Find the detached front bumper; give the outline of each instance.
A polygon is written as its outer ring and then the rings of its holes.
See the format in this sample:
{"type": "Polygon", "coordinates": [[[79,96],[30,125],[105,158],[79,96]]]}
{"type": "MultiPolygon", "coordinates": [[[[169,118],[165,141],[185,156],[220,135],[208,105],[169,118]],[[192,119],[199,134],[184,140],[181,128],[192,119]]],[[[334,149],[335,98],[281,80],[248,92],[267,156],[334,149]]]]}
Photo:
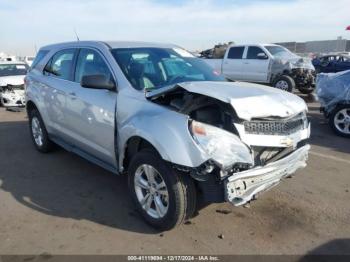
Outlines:
{"type": "Polygon", "coordinates": [[[24,96],[3,94],[0,98],[2,103],[4,107],[24,107],[26,104],[25,98],[24,96]]]}
{"type": "Polygon", "coordinates": [[[226,200],[236,206],[244,205],[251,200],[256,197],[256,195],[270,189],[276,185],[284,178],[291,175],[298,169],[306,166],[306,161],[308,157],[309,145],[305,145],[287,156],[277,161],[262,167],[257,167],[252,169],[237,173],[229,177],[225,182],[225,191],[226,200]]]}

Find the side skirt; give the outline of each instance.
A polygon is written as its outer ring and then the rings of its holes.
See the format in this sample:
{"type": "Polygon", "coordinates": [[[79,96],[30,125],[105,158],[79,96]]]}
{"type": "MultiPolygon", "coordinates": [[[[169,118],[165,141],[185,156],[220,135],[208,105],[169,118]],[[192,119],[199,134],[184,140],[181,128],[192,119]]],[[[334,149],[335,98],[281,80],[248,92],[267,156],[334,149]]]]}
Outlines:
{"type": "Polygon", "coordinates": [[[57,144],[66,150],[66,151],[74,153],[87,160],[115,174],[120,174],[117,169],[117,168],[109,164],[104,161],[99,159],[75,146],[73,146],[67,143],[61,139],[55,136],[50,136],[50,138],[53,142],[57,144]]]}

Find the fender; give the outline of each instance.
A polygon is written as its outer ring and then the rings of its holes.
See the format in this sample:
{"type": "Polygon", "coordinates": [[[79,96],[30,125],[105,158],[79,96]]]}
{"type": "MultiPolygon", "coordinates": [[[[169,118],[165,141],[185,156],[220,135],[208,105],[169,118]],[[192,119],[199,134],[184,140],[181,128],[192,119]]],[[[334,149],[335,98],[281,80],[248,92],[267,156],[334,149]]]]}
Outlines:
{"type": "Polygon", "coordinates": [[[122,167],[126,147],[129,138],[137,136],[146,140],[154,146],[164,160],[176,164],[189,167],[197,167],[209,159],[209,158],[197,145],[194,141],[188,129],[189,116],[168,110],[158,114],[149,114],[145,113],[141,116],[137,114],[121,127],[119,129],[119,166],[122,167]]]}
{"type": "Polygon", "coordinates": [[[40,114],[45,124],[48,133],[51,133],[52,129],[51,128],[51,122],[49,118],[45,109],[46,107],[42,99],[42,95],[38,87],[40,82],[34,79],[34,77],[26,77],[28,83],[27,86],[29,85],[29,82],[37,82],[37,84],[30,84],[31,87],[26,89],[25,95],[27,96],[25,97],[26,103],[26,110],[28,107],[28,103],[32,102],[36,107],[40,114]]]}

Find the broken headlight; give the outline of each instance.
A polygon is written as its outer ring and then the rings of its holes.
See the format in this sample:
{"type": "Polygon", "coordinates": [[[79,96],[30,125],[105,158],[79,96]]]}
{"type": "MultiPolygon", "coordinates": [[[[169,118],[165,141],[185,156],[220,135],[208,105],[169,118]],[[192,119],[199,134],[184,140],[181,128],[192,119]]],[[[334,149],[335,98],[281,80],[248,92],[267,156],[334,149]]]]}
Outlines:
{"type": "Polygon", "coordinates": [[[252,156],[249,149],[246,145],[242,143],[240,139],[235,135],[219,128],[196,121],[192,121],[190,125],[190,130],[193,137],[195,141],[205,153],[206,153],[216,162],[224,169],[231,166],[236,163],[244,163],[253,165],[253,161],[252,156]]]}
{"type": "Polygon", "coordinates": [[[303,123],[303,129],[307,129],[309,126],[309,121],[307,115],[307,111],[303,111],[301,114],[301,116],[303,123]]]}

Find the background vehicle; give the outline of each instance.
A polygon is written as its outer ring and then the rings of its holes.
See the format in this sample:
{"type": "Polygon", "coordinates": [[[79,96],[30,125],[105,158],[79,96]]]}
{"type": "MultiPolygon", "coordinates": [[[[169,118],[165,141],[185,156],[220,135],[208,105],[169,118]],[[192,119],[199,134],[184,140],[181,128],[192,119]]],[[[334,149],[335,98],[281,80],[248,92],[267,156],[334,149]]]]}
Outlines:
{"type": "Polygon", "coordinates": [[[325,117],[329,119],[329,123],[331,127],[338,135],[346,137],[350,137],[350,69],[349,71],[339,72],[340,73],[319,74],[317,77],[317,87],[316,92],[321,104],[321,111],[324,112],[325,117]]]}
{"type": "Polygon", "coordinates": [[[321,73],[334,73],[343,71],[348,70],[350,70],[350,56],[346,55],[326,55],[328,56],[324,56],[318,57],[312,60],[312,62],[316,70],[316,72],[321,73]]]}
{"type": "Polygon", "coordinates": [[[0,105],[7,107],[12,107],[25,106],[24,82],[24,78],[27,72],[28,67],[25,63],[19,62],[6,62],[2,61],[4,62],[0,62],[0,105]]]}
{"type": "Polygon", "coordinates": [[[34,59],[34,57],[32,56],[25,56],[24,58],[24,62],[29,66],[31,66],[34,59]]]}
{"type": "Polygon", "coordinates": [[[310,134],[310,127],[306,115],[307,106],[302,99],[294,95],[264,86],[246,83],[231,83],[216,75],[206,63],[177,46],[146,43],[122,42],[90,42],[80,41],[43,47],[39,52],[26,78],[27,109],[32,139],[36,148],[43,153],[51,150],[53,142],[115,173],[128,175],[130,192],[136,206],[147,222],[158,228],[169,229],[181,223],[192,216],[196,209],[196,198],[201,197],[207,202],[229,202],[236,206],[243,205],[254,199],[256,195],[275,186],[284,178],[293,174],[296,170],[305,166],[309,148],[306,142],[310,134]]]}
{"type": "Polygon", "coordinates": [[[314,77],[315,73],[314,68],[311,62],[292,53],[284,47],[271,44],[257,44],[255,45],[233,45],[228,48],[223,59],[205,59],[204,61],[213,67],[216,71],[221,73],[227,78],[231,80],[254,82],[267,84],[282,90],[292,92],[295,87],[301,92],[307,94],[312,93],[314,89],[314,77]]]}

